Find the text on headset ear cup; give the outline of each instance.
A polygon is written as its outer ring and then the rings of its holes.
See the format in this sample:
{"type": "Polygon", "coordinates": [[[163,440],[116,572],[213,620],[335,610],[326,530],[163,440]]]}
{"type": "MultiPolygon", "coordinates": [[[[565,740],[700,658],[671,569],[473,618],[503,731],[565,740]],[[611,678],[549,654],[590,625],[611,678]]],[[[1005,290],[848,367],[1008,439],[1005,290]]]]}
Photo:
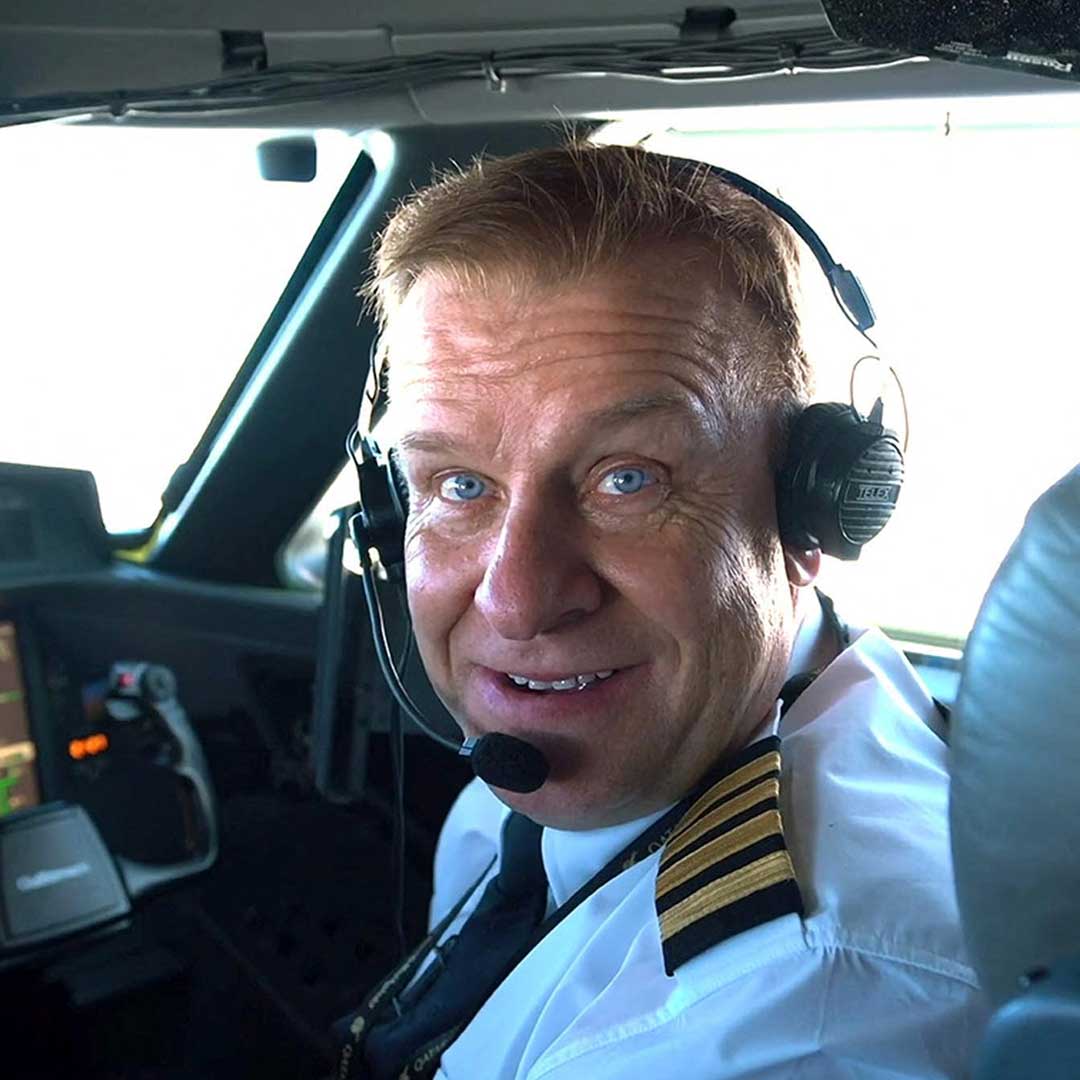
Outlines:
{"type": "Polygon", "coordinates": [[[858,558],[862,546],[884,529],[895,508],[904,476],[903,456],[895,433],[861,416],[853,407],[839,403],[817,403],[802,411],[791,430],[785,462],[777,474],[777,513],[782,543],[800,550],[820,548],[824,554],[848,560],[858,558]]]}

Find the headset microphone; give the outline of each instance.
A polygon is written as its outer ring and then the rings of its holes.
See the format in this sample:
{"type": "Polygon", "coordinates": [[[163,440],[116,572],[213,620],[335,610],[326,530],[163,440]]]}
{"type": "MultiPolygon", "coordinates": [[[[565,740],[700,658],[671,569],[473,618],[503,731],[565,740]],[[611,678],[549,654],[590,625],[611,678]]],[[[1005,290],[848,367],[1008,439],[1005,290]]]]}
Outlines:
{"type": "MultiPolygon", "coordinates": [[[[348,529],[362,566],[361,578],[377,660],[384,678],[402,712],[426,734],[441,745],[468,759],[476,775],[491,785],[518,793],[528,793],[539,789],[547,779],[550,765],[541,751],[531,743],[504,733],[493,733],[467,739],[459,744],[436,731],[427,721],[409,694],[393,661],[378,593],[374,580],[374,568],[368,549],[377,547],[369,533],[369,511],[361,503],[361,511],[349,518],[348,529]]],[[[361,460],[356,462],[354,442],[351,433],[347,447],[358,469],[362,468],[371,448],[362,443],[361,460]]]]}
{"type": "Polygon", "coordinates": [[[546,758],[536,746],[522,739],[495,731],[478,738],[466,739],[459,753],[469,758],[475,774],[491,785],[520,793],[526,793],[537,790],[546,782],[550,767],[546,758]]]}

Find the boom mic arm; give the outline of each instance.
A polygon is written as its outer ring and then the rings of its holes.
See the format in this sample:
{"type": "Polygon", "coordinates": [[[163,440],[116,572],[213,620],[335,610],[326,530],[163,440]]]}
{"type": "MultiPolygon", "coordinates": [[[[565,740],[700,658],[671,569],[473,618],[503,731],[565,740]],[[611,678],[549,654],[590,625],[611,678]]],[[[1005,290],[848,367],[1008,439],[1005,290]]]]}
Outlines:
{"type": "Polygon", "coordinates": [[[406,688],[393,660],[378,592],[374,579],[374,570],[361,513],[351,516],[348,523],[349,533],[357,551],[362,571],[361,578],[376,656],[384,679],[401,710],[417,727],[436,742],[468,760],[475,774],[489,784],[519,793],[528,793],[539,789],[548,778],[549,764],[540,750],[524,740],[502,733],[493,733],[466,739],[459,744],[436,731],[423,715],[406,688]]]}

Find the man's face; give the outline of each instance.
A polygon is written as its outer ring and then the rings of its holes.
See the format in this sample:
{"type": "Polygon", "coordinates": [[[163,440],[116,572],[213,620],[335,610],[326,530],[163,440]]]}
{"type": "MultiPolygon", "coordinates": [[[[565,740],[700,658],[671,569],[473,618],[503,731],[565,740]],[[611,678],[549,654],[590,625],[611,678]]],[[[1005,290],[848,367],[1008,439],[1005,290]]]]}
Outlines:
{"type": "Polygon", "coordinates": [[[435,689],[468,736],[500,730],[539,746],[552,765],[549,780],[534,794],[497,792],[504,801],[544,824],[581,830],[628,821],[678,800],[723,753],[739,748],[769,711],[785,671],[792,634],[794,603],[776,533],[768,425],[764,410],[735,431],[726,420],[716,363],[752,363],[754,316],[723,292],[705,263],[671,256],[601,274],[570,290],[535,292],[525,301],[495,287],[470,295],[444,278],[424,276],[391,324],[391,431],[411,492],[405,551],[409,602],[420,652],[435,689]]]}

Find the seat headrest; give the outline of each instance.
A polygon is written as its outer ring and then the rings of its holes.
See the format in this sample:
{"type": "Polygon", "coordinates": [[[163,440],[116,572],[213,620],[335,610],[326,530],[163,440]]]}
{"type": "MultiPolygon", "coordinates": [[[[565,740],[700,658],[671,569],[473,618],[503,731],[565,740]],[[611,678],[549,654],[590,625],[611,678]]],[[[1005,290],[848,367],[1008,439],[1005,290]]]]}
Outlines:
{"type": "Polygon", "coordinates": [[[1021,533],[990,586],[967,644],[951,732],[951,825],[958,898],[972,959],[992,1000],[997,1004],[1019,992],[1018,978],[1027,971],[1080,951],[1080,465],[1033,504],[1021,533]]]}

